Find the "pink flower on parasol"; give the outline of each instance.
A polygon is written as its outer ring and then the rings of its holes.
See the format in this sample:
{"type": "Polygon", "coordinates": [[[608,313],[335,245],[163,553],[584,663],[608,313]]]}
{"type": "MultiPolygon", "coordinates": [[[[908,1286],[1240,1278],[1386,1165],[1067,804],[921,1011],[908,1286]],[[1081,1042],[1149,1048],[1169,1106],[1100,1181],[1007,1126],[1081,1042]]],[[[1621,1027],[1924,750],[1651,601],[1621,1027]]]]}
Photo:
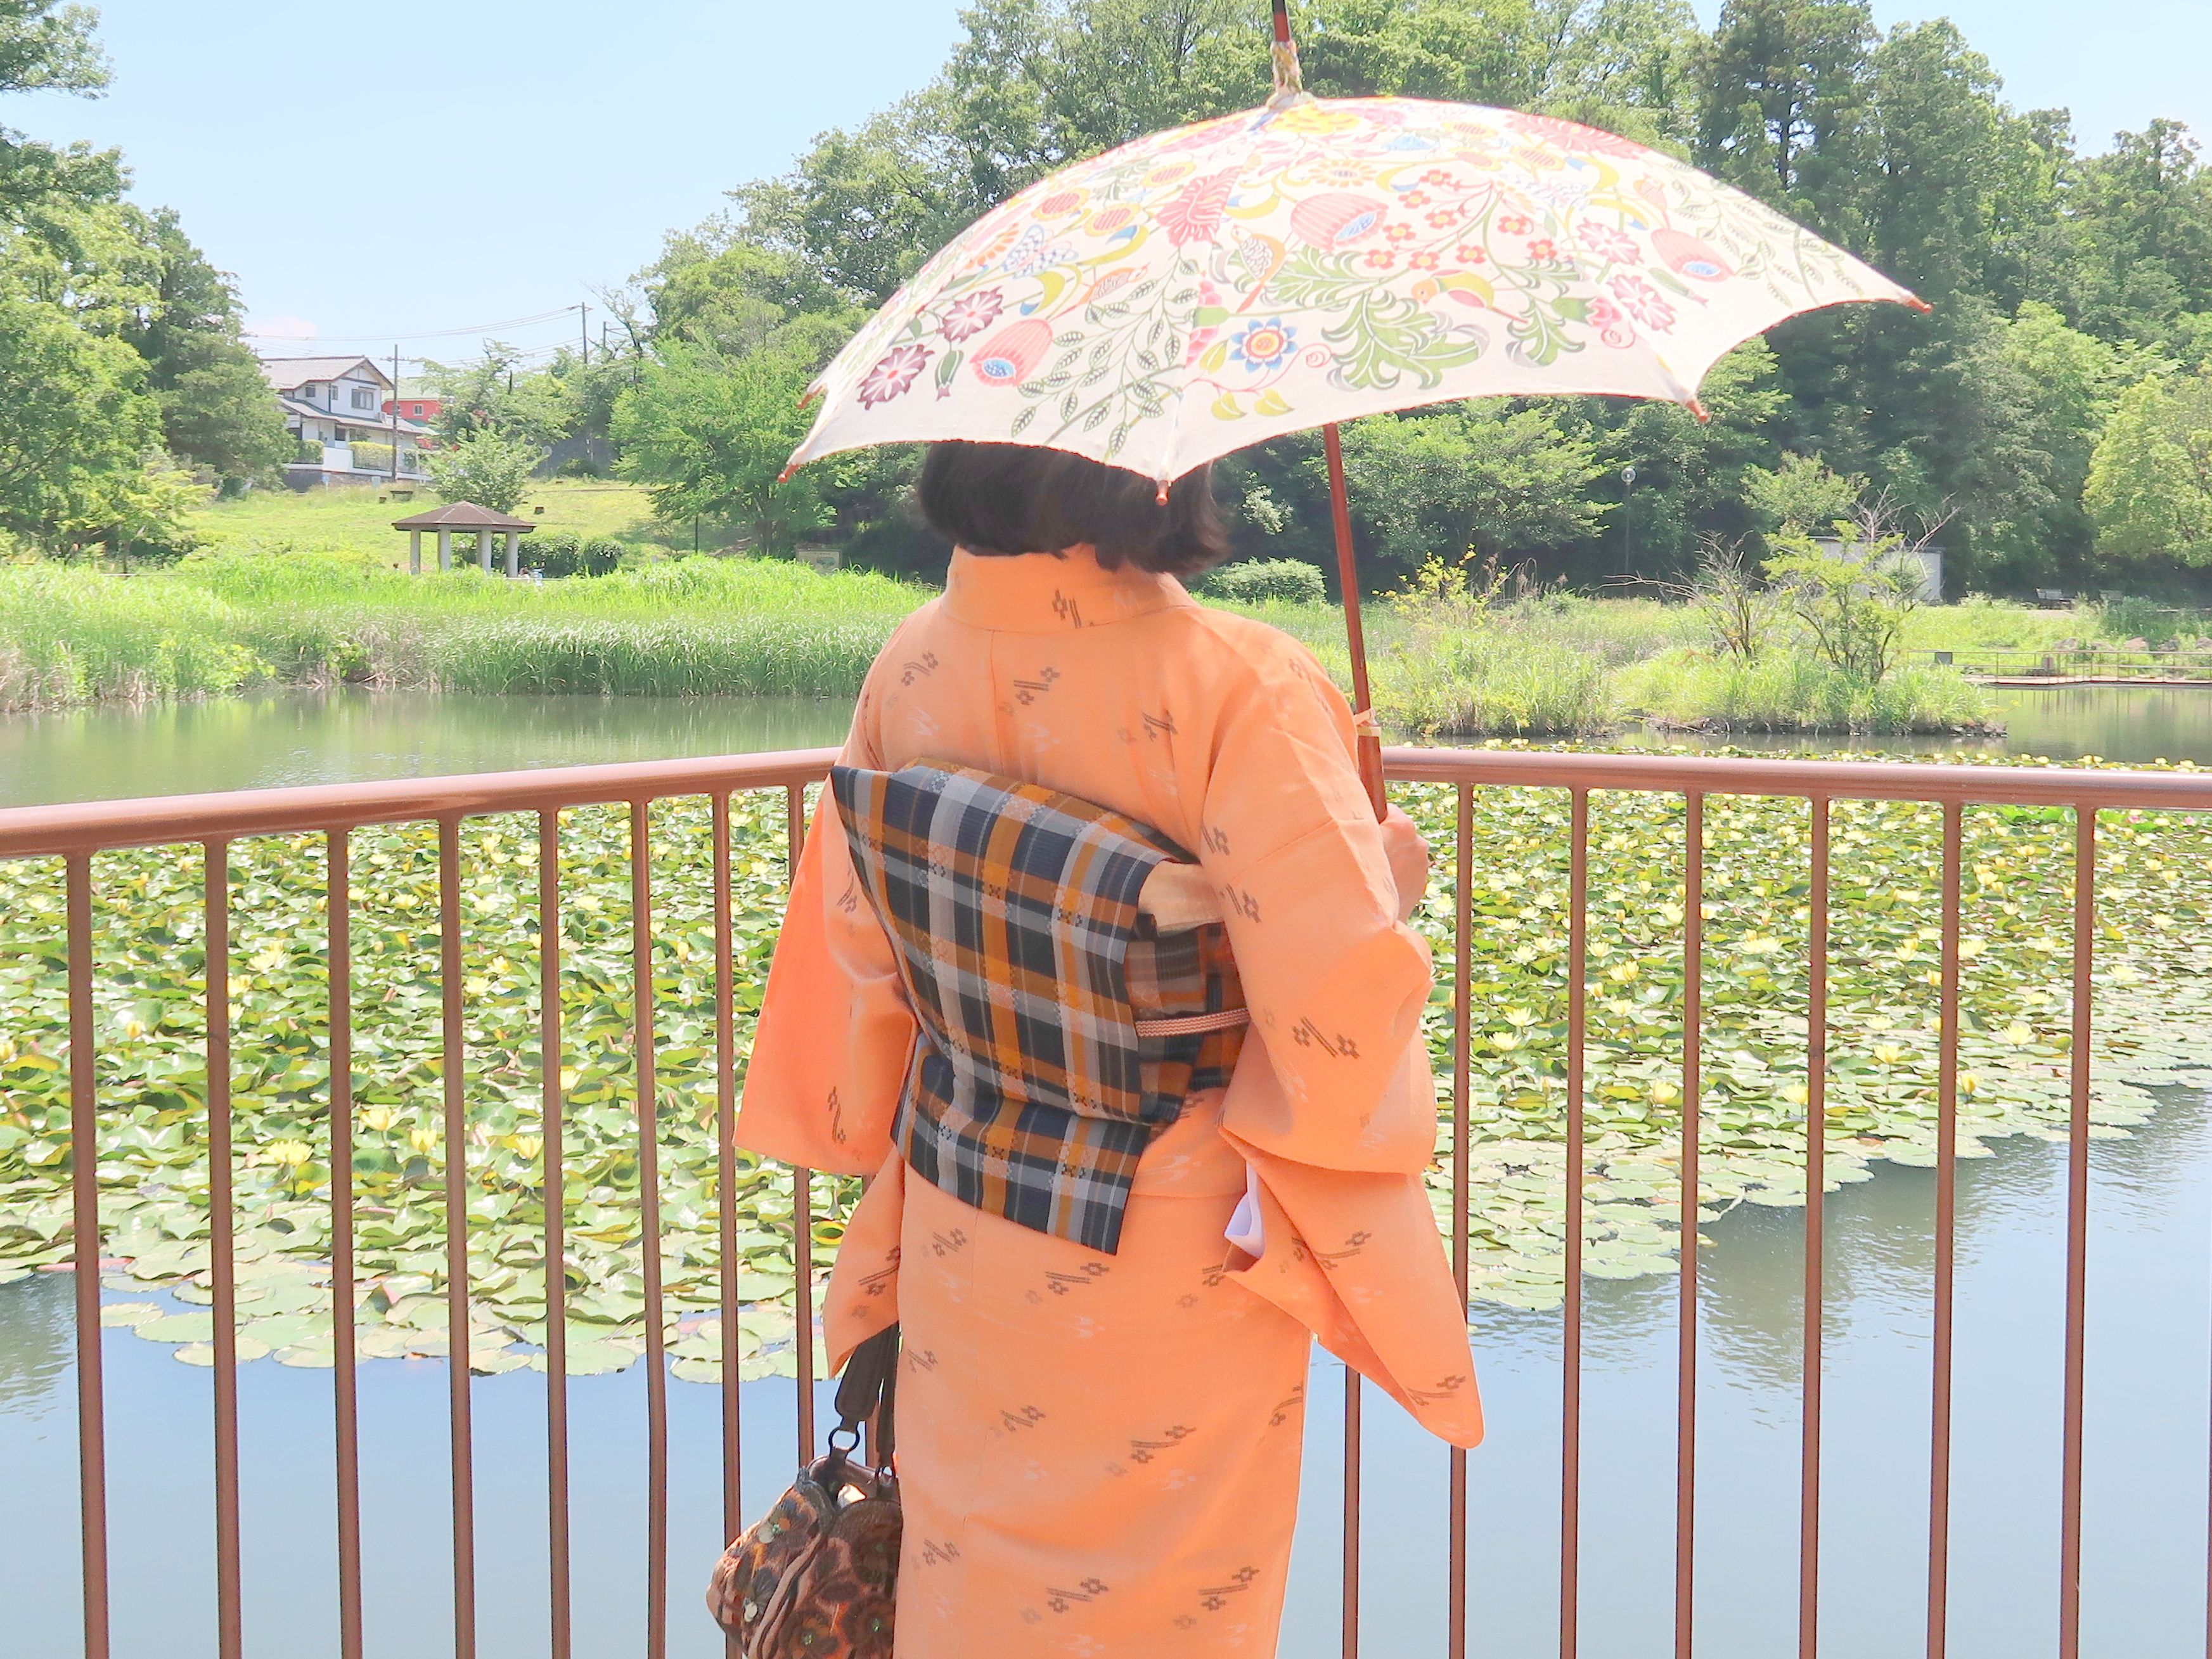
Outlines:
{"type": "Polygon", "coordinates": [[[1613,349],[1625,349],[1634,343],[1634,331],[1620,309],[1609,301],[1600,298],[1589,301],[1585,312],[1585,319],[1599,331],[1601,343],[1613,349]]]}
{"type": "Polygon", "coordinates": [[[1616,264],[1637,264],[1641,262],[1641,252],[1635,240],[1624,232],[1594,221],[1585,220],[1577,228],[1577,234],[1582,247],[1594,257],[1616,264]]]}
{"type": "Polygon", "coordinates": [[[994,289],[962,296],[948,307],[941,325],[944,337],[956,343],[962,342],[982,331],[999,317],[1004,306],[1000,289],[994,289]]]}
{"type": "Polygon", "coordinates": [[[909,389],[928,362],[933,354],[929,349],[915,343],[896,347],[872,366],[860,384],[857,395],[863,408],[871,408],[886,403],[909,389]]]}
{"type": "Polygon", "coordinates": [[[1674,311],[1660,290],[1644,278],[1631,274],[1616,277],[1610,285],[1612,293],[1630,315],[1648,326],[1661,331],[1671,331],[1675,319],[1674,311]]]}

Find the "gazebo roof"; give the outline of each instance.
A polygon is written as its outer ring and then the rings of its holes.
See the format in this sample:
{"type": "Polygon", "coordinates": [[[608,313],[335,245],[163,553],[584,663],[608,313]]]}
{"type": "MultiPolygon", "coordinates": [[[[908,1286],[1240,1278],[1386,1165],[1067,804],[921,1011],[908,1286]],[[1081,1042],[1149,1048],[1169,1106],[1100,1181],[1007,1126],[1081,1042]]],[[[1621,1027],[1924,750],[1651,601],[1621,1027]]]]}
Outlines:
{"type": "Polygon", "coordinates": [[[528,532],[537,527],[532,521],[499,513],[468,501],[457,501],[393,522],[392,527],[398,531],[445,530],[495,530],[528,532]]]}

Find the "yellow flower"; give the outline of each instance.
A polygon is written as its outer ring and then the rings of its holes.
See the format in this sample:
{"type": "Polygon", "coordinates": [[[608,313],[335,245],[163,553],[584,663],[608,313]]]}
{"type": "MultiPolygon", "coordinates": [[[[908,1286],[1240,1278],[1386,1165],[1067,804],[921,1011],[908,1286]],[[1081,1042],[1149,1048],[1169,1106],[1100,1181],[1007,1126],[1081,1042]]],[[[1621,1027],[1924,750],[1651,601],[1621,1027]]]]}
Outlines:
{"type": "Polygon", "coordinates": [[[1897,1045],[1887,1043],[1874,1045],[1871,1051],[1874,1056],[1886,1065],[1893,1065],[1905,1057],[1906,1051],[1897,1045]]]}
{"type": "Polygon", "coordinates": [[[1653,1080],[1649,1091],[1650,1097],[1653,1103],[1662,1106],[1671,1104],[1680,1098],[1681,1091],[1675,1083],[1665,1079],[1653,1080]]]}
{"type": "Polygon", "coordinates": [[[288,1139],[273,1142],[268,1149],[270,1156],[276,1162],[288,1167],[295,1168],[306,1163],[311,1156],[311,1147],[303,1141],[288,1139]]]}
{"type": "Polygon", "coordinates": [[[2000,1035],[2003,1041],[2014,1047],[2024,1046],[2033,1039],[2033,1029],[2023,1022],[2014,1021],[2007,1026],[2000,1035]]]}
{"type": "Polygon", "coordinates": [[[1522,1006],[1507,1009],[1502,1017],[1507,1024],[1519,1030],[1524,1030],[1535,1023],[1536,1017],[1533,1011],[1522,1006]]]}
{"type": "Polygon", "coordinates": [[[1739,947],[1743,953],[1754,956],[1771,955],[1778,952],[1782,947],[1778,939],[1765,935],[1755,935],[1744,939],[1739,947]]]}
{"type": "Polygon", "coordinates": [[[1967,1095],[1978,1093],[1980,1085],[1980,1079],[1977,1073],[1961,1070],[1957,1076],[1957,1083],[1960,1091],[1967,1095]]]}
{"type": "Polygon", "coordinates": [[[434,1127],[421,1127],[409,1132],[410,1145],[417,1152],[427,1155],[438,1146],[441,1138],[439,1131],[434,1127]]]}
{"type": "Polygon", "coordinates": [[[395,1115],[390,1108],[379,1106],[365,1109],[361,1115],[363,1124],[371,1130],[381,1132],[390,1128],[395,1115]]]}
{"type": "Polygon", "coordinates": [[[1781,1091],[1782,1097],[1791,1104],[1803,1106],[1810,1100],[1808,1086],[1802,1083],[1794,1083],[1785,1086],[1781,1091]]]}
{"type": "Polygon", "coordinates": [[[1607,976],[1617,983],[1625,984],[1631,982],[1638,977],[1638,969],[1633,962],[1624,961],[1614,965],[1607,970],[1607,976]]]}

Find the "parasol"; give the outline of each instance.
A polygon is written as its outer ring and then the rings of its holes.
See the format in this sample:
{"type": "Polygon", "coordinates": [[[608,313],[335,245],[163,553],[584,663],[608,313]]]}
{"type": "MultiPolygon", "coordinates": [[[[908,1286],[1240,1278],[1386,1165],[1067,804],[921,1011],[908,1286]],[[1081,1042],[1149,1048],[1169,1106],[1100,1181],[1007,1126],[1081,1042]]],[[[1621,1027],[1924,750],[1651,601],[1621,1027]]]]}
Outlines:
{"type": "Polygon", "coordinates": [[[1670,400],[1694,410],[1703,376],[1728,351],[1791,315],[1843,302],[1887,301],[1926,308],[1902,287],[1752,198],[1672,157],[1573,121],[1508,110],[1408,99],[1320,99],[1304,92],[1284,0],[1274,0],[1274,94],[1264,107],[1148,137],[1051,174],[985,215],[929,261],[849,342],[813,386],[823,405],[791,465],[858,447],[948,439],[1024,443],[1076,452],[1167,483],[1200,464],[1281,434],[1322,428],[1365,781],[1381,811],[1380,743],[1374,732],[1338,422],[1364,415],[1480,396],[1609,394],[1670,400]]]}

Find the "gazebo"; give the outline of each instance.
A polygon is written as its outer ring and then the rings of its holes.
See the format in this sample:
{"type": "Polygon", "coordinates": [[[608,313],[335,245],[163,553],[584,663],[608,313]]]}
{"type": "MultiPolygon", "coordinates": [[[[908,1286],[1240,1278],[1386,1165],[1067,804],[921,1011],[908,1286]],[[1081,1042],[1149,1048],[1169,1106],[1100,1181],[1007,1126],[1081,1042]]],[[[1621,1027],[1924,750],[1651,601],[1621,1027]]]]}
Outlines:
{"type": "Polygon", "coordinates": [[[488,574],[491,571],[491,537],[503,532],[505,541],[505,573],[510,579],[519,574],[519,537],[536,528],[532,522],[463,501],[452,503],[393,522],[393,528],[410,535],[409,568],[411,575],[422,573],[422,536],[427,530],[437,533],[437,567],[441,572],[452,569],[453,538],[455,532],[475,535],[478,566],[488,574]]]}

